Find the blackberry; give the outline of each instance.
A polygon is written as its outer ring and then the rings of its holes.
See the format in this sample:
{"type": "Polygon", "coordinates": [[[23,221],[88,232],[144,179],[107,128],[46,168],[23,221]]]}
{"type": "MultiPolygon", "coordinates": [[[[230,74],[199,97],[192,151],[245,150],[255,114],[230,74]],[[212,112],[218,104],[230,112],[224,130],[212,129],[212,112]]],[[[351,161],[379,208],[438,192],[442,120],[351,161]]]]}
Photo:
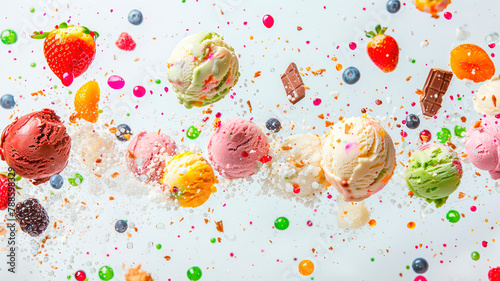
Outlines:
{"type": "Polygon", "coordinates": [[[38,200],[34,198],[30,198],[22,202],[17,203],[14,211],[16,219],[20,226],[23,231],[27,233],[32,237],[36,237],[45,231],[50,223],[48,214],[38,200]]]}

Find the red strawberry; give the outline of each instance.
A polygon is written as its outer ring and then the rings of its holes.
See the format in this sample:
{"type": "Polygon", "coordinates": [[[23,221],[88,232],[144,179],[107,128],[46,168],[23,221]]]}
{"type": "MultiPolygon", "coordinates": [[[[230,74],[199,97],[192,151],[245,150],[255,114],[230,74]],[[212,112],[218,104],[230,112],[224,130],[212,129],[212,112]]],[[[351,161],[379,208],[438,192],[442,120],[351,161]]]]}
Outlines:
{"type": "Polygon", "coordinates": [[[385,72],[389,72],[393,71],[396,67],[398,63],[399,55],[399,48],[397,43],[393,37],[384,34],[388,27],[381,28],[379,24],[375,28],[376,33],[372,31],[368,32],[365,31],[367,37],[372,39],[368,42],[367,47],[367,51],[369,56],[374,63],[378,67],[385,72]]]}
{"type": "Polygon", "coordinates": [[[124,32],[122,32],[119,37],[118,39],[115,43],[118,48],[125,51],[132,51],[135,49],[136,45],[135,41],[133,39],[128,33],[124,32]]]}
{"type": "Polygon", "coordinates": [[[31,37],[35,39],[45,39],[44,44],[44,54],[49,66],[56,76],[62,81],[65,86],[71,85],[73,79],[83,74],[88,68],[94,59],[96,52],[95,40],[99,35],[96,31],[91,31],[87,28],[82,26],[67,25],[64,21],[52,31],[43,33],[35,32],[31,37]]]}
{"type": "Polygon", "coordinates": [[[9,187],[9,182],[8,178],[4,174],[0,174],[0,210],[5,210],[8,206],[9,202],[9,198],[12,193],[9,187]]]}

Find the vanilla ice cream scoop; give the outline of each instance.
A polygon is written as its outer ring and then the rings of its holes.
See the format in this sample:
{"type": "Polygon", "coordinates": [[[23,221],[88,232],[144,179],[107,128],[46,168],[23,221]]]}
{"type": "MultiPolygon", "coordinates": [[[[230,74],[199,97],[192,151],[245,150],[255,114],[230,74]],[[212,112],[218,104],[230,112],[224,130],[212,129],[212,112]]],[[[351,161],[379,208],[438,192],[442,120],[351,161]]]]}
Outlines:
{"type": "Polygon", "coordinates": [[[476,92],[473,100],[474,108],[478,113],[493,116],[500,113],[500,81],[498,77],[484,83],[476,92]]]}
{"type": "Polygon", "coordinates": [[[363,116],[363,117],[345,119],[333,126],[332,130],[324,137],[322,153],[323,157],[321,164],[327,179],[339,192],[345,201],[362,201],[383,188],[391,178],[393,174],[395,166],[395,149],[392,139],[379,123],[371,118],[363,116]]]}
{"type": "Polygon", "coordinates": [[[273,161],[271,165],[274,174],[279,181],[274,187],[284,189],[290,193],[300,196],[308,196],[315,193],[324,192],[329,185],[325,178],[321,167],[322,151],[322,144],[321,140],[317,135],[309,133],[310,134],[300,134],[292,135],[280,142],[276,142],[272,143],[273,161]]]}

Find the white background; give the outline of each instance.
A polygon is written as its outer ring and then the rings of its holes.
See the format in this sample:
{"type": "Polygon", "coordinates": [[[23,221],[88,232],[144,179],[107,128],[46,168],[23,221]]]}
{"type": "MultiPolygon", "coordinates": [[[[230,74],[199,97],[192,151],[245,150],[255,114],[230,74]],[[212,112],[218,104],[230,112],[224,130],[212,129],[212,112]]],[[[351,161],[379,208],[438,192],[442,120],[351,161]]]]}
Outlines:
{"type": "MultiPolygon", "coordinates": [[[[117,178],[124,186],[109,187],[79,166],[79,159],[73,156],[62,176],[66,178],[79,171],[86,178],[82,186],[54,191],[46,184],[36,187],[23,180],[18,200],[36,196],[46,206],[52,222],[63,219],[64,230],[48,230],[46,234],[53,235],[53,242],[40,249],[42,254],[31,255],[32,247],[41,243],[42,238],[34,239],[21,232],[17,233],[19,245],[17,275],[7,274],[4,260],[7,251],[0,252],[0,280],[65,280],[79,269],[86,271],[89,280],[99,280],[95,270],[104,265],[113,266],[116,280],[123,280],[122,263],[127,268],[139,262],[159,280],[187,280],[186,271],[193,265],[203,269],[203,280],[312,280],[413,280],[418,275],[405,267],[418,257],[425,257],[431,266],[425,276],[429,280],[487,280],[488,268],[500,265],[497,227],[499,194],[486,172],[477,170],[465,161],[465,174],[459,190],[468,196],[458,200],[458,190],[442,208],[424,216],[422,210],[433,210],[426,202],[410,197],[400,174],[408,152],[418,147],[417,136],[421,129],[429,129],[434,135],[443,125],[450,129],[461,122],[458,117],[467,116],[467,128],[480,117],[472,108],[472,93],[479,85],[466,86],[455,77],[448,92],[454,99],[446,98],[436,120],[423,119],[415,90],[422,87],[430,67],[449,69],[449,53],[454,46],[463,43],[455,38],[455,28],[465,25],[470,32],[467,42],[479,45],[489,53],[495,53],[499,47],[490,50],[484,40],[487,34],[498,30],[497,1],[455,1],[446,9],[454,15],[451,20],[433,18],[415,9],[410,1],[405,2],[398,14],[390,15],[385,10],[385,1],[218,0],[214,1],[177,0],[151,1],[42,0],[36,1],[3,1],[0,11],[0,29],[14,29],[21,38],[13,45],[0,45],[0,94],[12,93],[18,102],[15,110],[0,110],[0,127],[7,126],[13,113],[17,116],[46,107],[53,108],[67,122],[72,109],[72,94],[86,81],[95,79],[101,85],[101,125],[114,119],[115,124],[128,123],[134,131],[163,129],[181,145],[182,129],[201,123],[203,109],[186,109],[177,103],[172,90],[165,94],[163,87],[170,87],[166,78],[166,62],[175,44],[187,35],[204,30],[217,31],[240,55],[241,78],[235,89],[235,100],[226,97],[212,108],[214,112],[222,112],[222,119],[238,116],[249,119],[260,125],[273,116],[284,122],[295,121],[300,132],[302,122],[317,129],[306,130],[322,135],[326,128],[317,115],[330,113],[332,122],[340,117],[359,116],[362,107],[372,108],[371,116],[378,118],[396,142],[401,142],[400,129],[393,126],[401,123],[407,112],[419,114],[423,120],[418,130],[410,131],[405,144],[398,145],[398,166],[393,179],[380,193],[365,201],[378,225],[353,232],[345,232],[336,226],[336,191],[329,190],[334,199],[328,200],[324,193],[314,209],[274,195],[258,195],[258,183],[234,184],[230,191],[219,190],[206,204],[195,210],[168,210],[147,199],[145,187],[124,172],[117,178]],[[21,37],[35,30],[52,30],[53,26],[69,19],[100,33],[96,58],[89,70],[66,90],[48,68],[43,55],[43,42],[21,37]],[[387,75],[374,66],[366,54],[363,30],[373,28],[376,22],[388,26],[388,33],[397,40],[401,49],[398,68],[387,75]],[[293,108],[286,99],[279,76],[293,60],[301,68],[327,69],[323,76],[306,76],[303,81],[310,87],[306,98],[293,108]],[[341,72],[334,69],[339,62],[344,68],[354,65],[361,71],[361,80],[353,86],[341,85],[341,72]],[[119,50],[113,43],[124,30],[138,42],[136,50],[129,53],[119,50]],[[116,219],[127,219],[139,228],[130,239],[113,231],[116,219]],[[114,91],[106,85],[107,78],[112,73],[125,77],[125,89],[114,91]],[[314,274],[305,278],[298,273],[298,263],[304,259],[311,259],[316,267],[314,274]],[[132,26],[126,18],[131,9],[140,9],[146,19],[140,26],[132,26]],[[271,227],[278,216],[287,216],[291,222],[288,230],[280,232],[271,227]],[[452,208],[466,215],[456,224],[447,223],[444,215],[452,208]],[[132,96],[132,87],[143,84],[149,93],[139,100],[132,96]],[[262,23],[262,16],[272,14],[276,24],[269,30],[262,23]],[[47,95],[35,101],[29,94],[44,89],[47,95]],[[218,233],[213,221],[223,220],[225,233],[218,233]],[[470,257],[471,251],[479,251],[481,259],[474,262],[470,257]],[[161,251],[147,246],[150,242],[163,245],[161,251]],[[348,42],[357,42],[358,48],[352,52],[348,47],[348,42]],[[337,101],[329,95],[333,90],[341,92],[337,101]],[[317,108],[311,102],[317,96],[323,100],[317,108]],[[211,237],[222,237],[222,243],[209,243],[211,237]],[[248,112],[247,99],[253,103],[253,113],[248,112]],[[412,220],[417,227],[411,231],[406,225],[412,220]],[[73,203],[60,207],[66,196],[73,203]],[[489,242],[487,249],[480,246],[483,240],[489,242]],[[423,40],[430,42],[428,47],[420,47],[423,40]],[[149,79],[162,79],[159,86],[149,79]],[[470,206],[477,206],[478,212],[470,212],[470,206]],[[256,71],[262,71],[261,77],[253,78],[256,71]],[[156,229],[160,223],[167,225],[163,230],[156,229]],[[465,96],[461,102],[455,98],[458,94],[465,96]],[[313,222],[312,228],[305,225],[309,219],[313,222]],[[375,105],[376,98],[384,103],[379,106],[375,105]],[[133,243],[133,249],[126,249],[129,242],[133,243]],[[417,60],[413,65],[407,58],[417,60]]],[[[205,130],[197,141],[184,140],[185,145],[196,144],[202,148],[204,155],[209,130],[205,130]]],[[[453,136],[459,155],[463,152],[463,140],[453,136]]],[[[126,145],[115,140],[117,150],[125,151],[126,145]]],[[[115,170],[126,171],[124,164],[118,164],[115,170]]],[[[279,134],[290,135],[290,131],[284,130],[279,134]]]]}

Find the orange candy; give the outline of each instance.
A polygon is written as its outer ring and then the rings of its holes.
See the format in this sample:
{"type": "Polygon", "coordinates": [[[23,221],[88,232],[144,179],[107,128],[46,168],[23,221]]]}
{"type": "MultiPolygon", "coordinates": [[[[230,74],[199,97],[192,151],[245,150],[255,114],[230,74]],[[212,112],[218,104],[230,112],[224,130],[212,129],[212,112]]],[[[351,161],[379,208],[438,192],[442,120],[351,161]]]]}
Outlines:
{"type": "Polygon", "coordinates": [[[460,79],[466,79],[471,80],[476,83],[488,80],[495,74],[495,66],[487,53],[483,49],[476,45],[470,44],[464,44],[457,47],[451,51],[450,65],[454,74],[460,79]]]}
{"type": "Polygon", "coordinates": [[[306,276],[311,275],[314,271],[314,264],[312,261],[308,260],[304,260],[300,262],[299,267],[299,273],[304,276],[306,276]]]}
{"type": "Polygon", "coordinates": [[[98,103],[100,99],[100,89],[98,83],[94,81],[89,81],[80,88],[76,93],[74,102],[76,113],[77,111],[77,117],[81,118],[89,122],[93,123],[97,122],[98,118],[98,109],[99,111],[98,103]]]}

